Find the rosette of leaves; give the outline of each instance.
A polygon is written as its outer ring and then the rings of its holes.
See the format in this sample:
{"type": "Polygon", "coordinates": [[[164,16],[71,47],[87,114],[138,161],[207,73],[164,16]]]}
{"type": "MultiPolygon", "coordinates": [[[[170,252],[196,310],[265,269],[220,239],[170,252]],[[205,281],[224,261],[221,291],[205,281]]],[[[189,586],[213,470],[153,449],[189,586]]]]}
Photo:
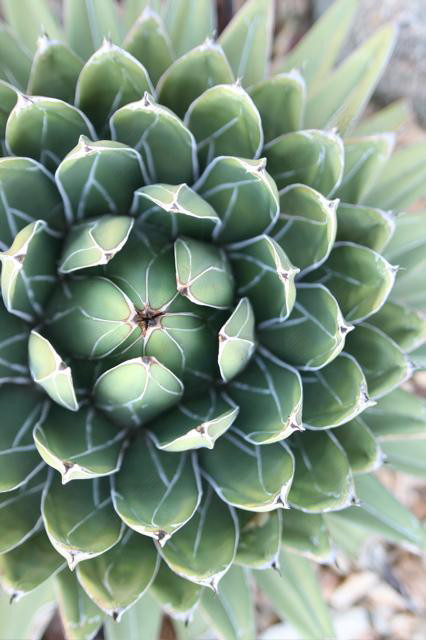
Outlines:
{"type": "MultiPolygon", "coordinates": [[[[0,30],[1,113],[0,222],[2,306],[0,312],[0,510],[0,581],[13,600],[22,597],[55,574],[62,617],[70,638],[93,638],[106,617],[137,616],[138,607],[159,616],[150,596],[177,619],[198,611],[225,637],[254,637],[247,572],[251,568],[278,611],[306,631],[297,607],[312,596],[313,575],[302,555],[324,562],[357,531],[372,530],[421,547],[425,541],[421,527],[371,475],[387,456],[397,464],[416,465],[425,422],[418,400],[399,388],[415,371],[411,356],[425,340],[424,291],[421,287],[426,227],[422,215],[394,217],[426,190],[426,148],[421,144],[393,154],[394,135],[405,115],[400,103],[359,124],[360,117],[395,45],[395,27],[387,25],[337,67],[335,61],[357,2],[340,0],[287,56],[270,67],[274,2],[249,0],[215,41],[215,4],[209,0],[160,2],[93,0],[67,0],[61,24],[42,0],[2,0],[6,22],[0,30]],[[283,580],[292,597],[279,600],[283,580]],[[283,578],[270,573],[282,560],[283,578]]],[[[309,623],[312,637],[329,635],[328,617],[321,608],[321,622],[309,623]]]]}

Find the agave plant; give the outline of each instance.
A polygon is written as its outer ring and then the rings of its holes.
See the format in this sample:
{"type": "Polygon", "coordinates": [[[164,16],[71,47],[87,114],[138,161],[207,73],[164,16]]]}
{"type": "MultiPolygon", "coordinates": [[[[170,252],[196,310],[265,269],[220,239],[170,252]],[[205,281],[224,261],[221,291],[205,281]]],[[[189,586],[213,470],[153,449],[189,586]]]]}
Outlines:
{"type": "Polygon", "coordinates": [[[152,598],[169,614],[184,620],[200,610],[221,637],[254,638],[248,568],[279,611],[313,638],[331,634],[327,615],[307,621],[297,609],[316,589],[308,558],[331,563],[337,546],[346,548],[368,530],[422,548],[425,532],[372,475],[384,460],[411,469],[424,449],[424,406],[400,386],[411,376],[426,333],[423,275],[426,229],[423,215],[394,216],[426,191],[426,149],[422,144],[393,153],[394,136],[406,113],[401,103],[359,122],[395,43],[395,27],[386,26],[336,68],[337,55],[356,8],[356,0],[339,0],[287,56],[270,64],[274,3],[270,0],[249,0],[215,41],[216,18],[213,0],[125,1],[120,6],[111,0],[64,0],[64,17],[59,23],[44,0],[2,0],[6,23],[0,30],[1,113],[0,222],[2,308],[0,312],[0,449],[0,582],[15,601],[55,574],[62,616],[69,638],[93,638],[107,616],[124,619],[144,607],[144,625],[157,610],[152,598]]]}

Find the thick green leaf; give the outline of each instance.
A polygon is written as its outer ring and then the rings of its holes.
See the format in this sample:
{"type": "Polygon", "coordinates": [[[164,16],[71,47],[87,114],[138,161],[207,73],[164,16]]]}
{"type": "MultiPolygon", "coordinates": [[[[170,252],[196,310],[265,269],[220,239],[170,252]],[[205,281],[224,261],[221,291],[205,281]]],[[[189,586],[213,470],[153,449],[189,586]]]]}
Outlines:
{"type": "Polygon", "coordinates": [[[410,214],[405,214],[397,218],[395,233],[385,252],[386,257],[394,264],[399,265],[400,269],[397,275],[396,283],[391,295],[396,301],[410,305],[421,310],[426,310],[426,302],[425,287],[423,286],[424,274],[426,266],[426,212],[410,214]]]}
{"type": "Polygon", "coordinates": [[[260,155],[264,142],[261,119],[258,110],[249,95],[237,84],[232,85],[218,85],[207,90],[191,104],[185,116],[184,122],[194,135],[197,142],[197,148],[198,156],[203,167],[207,165],[216,157],[224,155],[232,155],[247,158],[256,158],[260,155]]]}
{"type": "Polygon", "coordinates": [[[294,267],[281,247],[274,239],[266,235],[262,235],[244,243],[244,245],[230,251],[229,255],[237,285],[237,292],[241,295],[247,295],[253,308],[257,323],[265,325],[284,321],[289,315],[293,307],[296,296],[296,291],[294,280],[299,270],[294,267]]]}
{"type": "Polygon", "coordinates": [[[116,5],[112,0],[65,0],[64,5],[64,19],[67,38],[73,50],[85,60],[96,50],[101,46],[104,37],[110,38],[114,42],[118,43],[120,39],[119,23],[117,18],[116,5]]]}
{"type": "Polygon", "coordinates": [[[304,513],[295,509],[291,509],[283,515],[282,540],[285,549],[304,556],[317,562],[324,563],[332,563],[334,555],[327,527],[321,514],[304,513]]]}
{"type": "Polygon", "coordinates": [[[200,609],[203,615],[221,639],[226,640],[252,640],[256,635],[255,614],[253,596],[249,573],[241,567],[233,567],[222,580],[217,595],[206,589],[203,594],[200,603],[200,609]]]}
{"type": "Polygon", "coordinates": [[[123,4],[123,16],[124,26],[126,29],[130,29],[138,19],[146,8],[147,6],[154,11],[159,12],[161,8],[161,0],[124,0],[122,4],[123,4]]]}
{"type": "Polygon", "coordinates": [[[426,343],[420,347],[410,354],[410,357],[415,367],[419,370],[426,370],[426,343]]]}
{"type": "Polygon", "coordinates": [[[66,45],[58,41],[49,39],[47,35],[43,33],[38,40],[36,52],[32,64],[27,89],[27,93],[34,96],[44,96],[59,99],[71,104],[74,102],[75,91],[79,75],[83,66],[83,61],[66,45]]]}
{"type": "Polygon", "coordinates": [[[49,302],[46,313],[49,338],[53,338],[54,345],[62,352],[70,354],[78,358],[94,359],[103,358],[110,355],[122,345],[128,338],[140,335],[140,330],[134,319],[136,312],[130,299],[111,281],[105,278],[95,277],[68,281],[66,291],[62,288],[57,288],[49,302]],[[104,299],[108,299],[108,307],[103,304],[104,299]]]}
{"type": "Polygon", "coordinates": [[[426,342],[426,319],[425,315],[409,307],[389,301],[374,315],[370,318],[369,322],[380,329],[395,341],[403,351],[410,352],[414,350],[426,342]]]}
{"type": "Polygon", "coordinates": [[[306,88],[303,76],[297,71],[293,69],[288,73],[280,73],[253,86],[249,92],[261,116],[265,142],[269,142],[286,133],[300,130],[302,125],[305,101],[306,88]]]}
{"type": "Polygon", "coordinates": [[[29,384],[31,379],[28,364],[28,351],[29,327],[25,322],[9,314],[0,300],[0,386],[7,383],[20,384],[29,384]]]}
{"type": "Polygon", "coordinates": [[[12,155],[34,158],[53,172],[67,154],[78,142],[81,135],[95,137],[95,131],[86,116],[76,108],[60,100],[35,96],[30,97],[19,94],[17,102],[8,119],[6,129],[6,145],[12,155]]]}
{"type": "Polygon", "coordinates": [[[343,134],[352,128],[363,112],[388,63],[396,41],[396,27],[392,25],[386,25],[380,29],[356,50],[325,80],[318,84],[316,90],[312,93],[307,105],[305,126],[310,127],[327,128],[336,127],[343,134]]]}
{"type": "Polygon", "coordinates": [[[230,568],[234,560],[237,546],[239,533],[238,522],[233,508],[221,500],[211,486],[205,485],[202,500],[189,522],[179,529],[160,551],[162,558],[175,573],[184,578],[203,586],[207,586],[216,591],[220,581],[230,568]]]}
{"type": "Polygon", "coordinates": [[[65,566],[64,560],[53,548],[44,530],[38,532],[17,547],[7,553],[0,555],[0,584],[12,600],[18,600],[23,596],[32,591],[65,566]]]}
{"type": "Polygon", "coordinates": [[[123,215],[117,216],[105,215],[99,218],[75,225],[70,230],[63,248],[61,258],[59,262],[59,273],[67,274],[82,269],[107,264],[121,249],[127,241],[134,222],[132,218],[123,215]]]}
{"type": "Polygon", "coordinates": [[[337,221],[336,216],[337,200],[330,201],[310,187],[303,185],[291,185],[280,191],[280,216],[272,232],[272,236],[285,252],[293,264],[305,273],[315,269],[327,259],[333,246],[336,236],[337,221]]]}
{"type": "Polygon", "coordinates": [[[345,157],[343,178],[335,195],[342,201],[355,204],[359,203],[375,184],[392,153],[395,142],[395,136],[391,134],[384,134],[346,139],[344,145],[345,157]]]}
{"type": "Polygon", "coordinates": [[[384,460],[382,450],[372,432],[367,425],[363,415],[345,424],[334,432],[335,436],[342,446],[348,458],[351,469],[355,473],[369,473],[380,467],[384,460]]]}
{"type": "Polygon", "coordinates": [[[220,36],[219,41],[224,50],[236,77],[240,79],[244,86],[250,86],[264,79],[267,73],[269,58],[271,52],[273,36],[274,8],[274,0],[248,0],[237,13],[220,36]]]}
{"type": "Polygon", "coordinates": [[[80,480],[62,486],[58,475],[52,471],[43,493],[42,506],[42,512],[44,524],[51,543],[58,552],[66,559],[71,570],[80,562],[103,554],[115,545],[120,539],[122,531],[122,523],[113,510],[109,482],[106,478],[96,478],[92,480],[80,480]]]}
{"type": "Polygon", "coordinates": [[[162,620],[162,612],[160,607],[150,594],[144,594],[144,596],[133,605],[130,610],[125,612],[119,622],[110,619],[106,620],[104,627],[104,632],[106,640],[132,640],[132,635],[137,629],[138,640],[156,640],[159,636],[162,620]]]}
{"type": "Polygon", "coordinates": [[[350,29],[352,25],[358,0],[337,0],[313,26],[296,46],[279,61],[279,69],[283,71],[289,71],[295,68],[300,68],[311,92],[319,86],[332,69],[350,29]]]}
{"type": "Polygon", "coordinates": [[[24,90],[27,84],[31,66],[31,57],[28,51],[16,37],[13,31],[3,24],[0,24],[0,78],[10,83],[20,89],[24,90]]]}
{"type": "Polygon", "coordinates": [[[347,321],[357,323],[364,320],[378,311],[385,302],[394,284],[396,269],[378,253],[366,247],[349,242],[336,242],[327,260],[315,275],[318,280],[328,288],[335,297],[347,321]]]}
{"type": "Polygon", "coordinates": [[[69,223],[82,220],[84,218],[107,214],[123,214],[129,212],[132,201],[133,193],[143,182],[144,168],[139,153],[133,149],[119,142],[107,141],[93,142],[82,135],[77,145],[65,158],[58,167],[56,174],[57,185],[64,199],[66,216],[69,223]],[[109,177],[114,175],[114,181],[109,177]]]}
{"type": "Polygon", "coordinates": [[[0,248],[5,249],[12,244],[18,232],[31,222],[39,219],[41,212],[50,227],[55,230],[63,230],[65,225],[63,202],[56,188],[54,180],[50,173],[41,165],[32,159],[8,157],[0,159],[0,248]]]}
{"type": "Polygon", "coordinates": [[[175,243],[175,256],[177,287],[180,294],[186,297],[193,303],[219,309],[228,309],[232,304],[234,293],[234,282],[231,268],[226,253],[221,248],[186,237],[179,237],[175,243]]]}
{"type": "Polygon", "coordinates": [[[203,469],[220,497],[226,502],[238,508],[258,512],[269,511],[287,506],[287,495],[290,488],[294,472],[294,464],[293,457],[287,446],[279,442],[264,447],[250,444],[236,434],[223,434],[212,451],[202,451],[200,457],[203,469]],[[240,478],[240,482],[235,481],[240,478]]]}
{"type": "Polygon", "coordinates": [[[348,338],[346,344],[346,350],[353,355],[363,369],[367,382],[370,397],[376,400],[399,386],[412,375],[412,365],[396,343],[374,326],[363,322],[348,338]]]}
{"type": "Polygon", "coordinates": [[[313,370],[320,369],[336,358],[344,347],[346,335],[352,328],[344,320],[336,300],[328,290],[322,284],[302,284],[297,287],[296,299],[293,310],[288,320],[282,324],[268,326],[259,330],[258,335],[260,342],[277,356],[292,365],[303,370],[313,370]]]}
{"type": "Polygon", "coordinates": [[[395,222],[391,213],[376,208],[350,204],[340,203],[337,209],[337,241],[346,241],[362,245],[381,253],[390,240],[395,230],[395,222]]]}
{"type": "Polygon", "coordinates": [[[369,116],[361,121],[353,133],[356,135],[371,135],[398,131],[408,122],[411,117],[411,109],[408,101],[404,98],[395,101],[380,110],[373,113],[369,116]]]}
{"type": "Polygon", "coordinates": [[[366,380],[363,372],[355,358],[343,352],[325,367],[318,371],[313,371],[303,376],[303,423],[310,428],[317,429],[326,429],[336,427],[349,421],[373,404],[369,399],[366,380]]]}
{"type": "Polygon", "coordinates": [[[246,366],[253,354],[255,347],[255,318],[252,307],[248,298],[242,298],[226,322],[221,328],[219,332],[219,357],[218,361],[222,379],[224,382],[228,382],[242,371],[246,366]]]}
{"type": "Polygon", "coordinates": [[[8,311],[30,322],[43,315],[43,308],[49,297],[56,282],[56,263],[59,247],[58,239],[52,235],[45,221],[39,219],[25,227],[19,232],[10,248],[0,254],[0,261],[2,265],[1,278],[1,289],[4,303],[8,311]]]}
{"type": "Polygon", "coordinates": [[[234,428],[245,439],[254,444],[268,444],[280,441],[292,435],[294,431],[303,430],[301,422],[302,404],[302,384],[300,376],[297,371],[283,362],[267,353],[262,352],[262,356],[257,354],[243,372],[229,383],[226,388],[226,393],[240,410],[234,428]]]}
{"type": "Polygon", "coordinates": [[[79,407],[74,386],[71,369],[66,364],[50,342],[35,330],[31,331],[28,345],[29,363],[32,377],[35,383],[39,384],[52,400],[71,411],[77,411],[79,407]]]}
{"type": "Polygon", "coordinates": [[[42,492],[46,482],[46,469],[43,464],[43,468],[29,479],[15,491],[0,494],[0,517],[3,526],[0,531],[0,554],[6,553],[17,547],[23,543],[42,527],[42,523],[40,513],[40,503],[42,492]]]}
{"type": "Polygon", "coordinates": [[[96,635],[103,622],[103,615],[96,605],[85,593],[79,584],[76,577],[69,570],[65,569],[56,578],[58,604],[62,623],[64,627],[67,638],[74,640],[92,640],[96,635]]]}
{"type": "Polygon", "coordinates": [[[7,151],[5,145],[5,135],[7,123],[10,113],[14,108],[18,99],[18,95],[15,88],[7,82],[0,80],[0,146],[1,144],[0,152],[0,156],[7,155],[7,151]]]}
{"type": "Polygon", "coordinates": [[[131,359],[121,363],[103,373],[98,379],[94,388],[94,397],[96,405],[110,417],[112,421],[125,427],[138,427],[148,422],[164,411],[178,403],[183,393],[183,386],[180,380],[168,369],[153,357],[144,357],[131,359]]]}
{"type": "Polygon", "coordinates": [[[332,639],[336,637],[333,627],[330,613],[323,599],[319,582],[311,563],[306,559],[287,551],[282,550],[280,558],[281,575],[274,571],[256,571],[255,576],[256,582],[260,588],[267,596],[278,616],[287,620],[294,626],[302,637],[317,640],[332,639]]]}
{"type": "Polygon", "coordinates": [[[265,159],[257,160],[248,160],[241,158],[223,156],[212,161],[193,188],[214,208],[223,223],[215,229],[214,238],[224,243],[245,241],[263,233],[268,233],[278,218],[279,212],[279,202],[277,188],[271,177],[265,170],[266,163],[265,159]]]}
{"type": "Polygon", "coordinates": [[[282,520],[281,511],[277,510],[263,513],[254,513],[237,509],[237,511],[240,533],[235,563],[255,569],[262,569],[274,567],[278,567],[279,558],[278,558],[281,545],[282,520]]]}
{"type": "Polygon", "coordinates": [[[151,434],[157,447],[165,451],[176,452],[205,447],[209,449],[213,448],[216,440],[228,430],[235,420],[239,410],[237,406],[230,403],[226,396],[217,392],[214,388],[210,387],[208,392],[200,396],[183,401],[174,409],[157,417],[152,425],[151,434]]]}
{"type": "Polygon", "coordinates": [[[420,141],[399,150],[394,153],[371,190],[363,199],[363,203],[387,210],[392,209],[403,210],[426,194],[426,143],[420,141]]]}
{"type": "Polygon", "coordinates": [[[213,37],[216,27],[216,14],[213,0],[168,0],[164,13],[165,17],[165,24],[169,33],[173,46],[177,56],[181,56],[197,46],[202,44],[207,38],[213,37]]]}
{"type": "Polygon", "coordinates": [[[381,442],[396,440],[421,438],[426,435],[426,401],[413,393],[400,389],[396,389],[379,400],[375,406],[371,408],[363,415],[363,419],[374,434],[381,442]]]}
{"type": "Polygon", "coordinates": [[[33,640],[40,640],[53,617],[55,605],[55,598],[53,590],[53,581],[49,580],[18,603],[10,603],[5,593],[0,592],[0,618],[2,621],[0,629],[0,636],[1,640],[15,640],[18,638],[33,638],[33,640]]]}
{"type": "Polygon", "coordinates": [[[271,174],[280,190],[296,183],[302,183],[318,191],[326,197],[331,196],[340,183],[342,178],[344,165],[344,149],[342,139],[333,131],[310,129],[284,134],[266,144],[263,151],[267,159],[268,170],[271,174]]]}
{"type": "Polygon", "coordinates": [[[295,470],[294,481],[288,497],[289,505],[307,513],[321,513],[345,509],[350,505],[354,498],[354,492],[352,475],[346,454],[336,438],[330,431],[320,432],[307,431],[301,435],[295,435],[290,441],[295,458],[295,470]],[[321,465],[315,462],[321,459],[321,465]]]}
{"type": "Polygon", "coordinates": [[[2,418],[2,424],[0,432],[0,494],[17,489],[32,477],[43,465],[37,453],[32,437],[32,430],[40,416],[45,398],[31,387],[23,387],[18,384],[11,385],[3,383],[0,387],[0,414],[2,418]]]}
{"type": "Polygon", "coordinates": [[[192,133],[183,125],[182,121],[168,109],[156,103],[146,92],[142,100],[125,106],[115,112],[111,118],[110,125],[112,139],[128,144],[141,154],[150,183],[166,183],[173,184],[187,183],[192,184],[198,175],[198,162],[196,154],[196,144],[192,133]],[[169,159],[170,148],[173,148],[174,163],[170,163],[169,159]]]}
{"type": "Polygon", "coordinates": [[[61,473],[63,484],[72,480],[88,479],[113,474],[119,469],[121,460],[120,453],[122,449],[125,432],[117,430],[102,414],[96,413],[92,407],[86,405],[76,415],[57,406],[52,406],[44,412],[34,429],[33,436],[39,453],[45,462],[61,473]]]}
{"type": "Polygon", "coordinates": [[[152,585],[150,592],[161,605],[166,612],[176,618],[180,619],[189,620],[193,610],[198,604],[203,588],[203,587],[180,577],[168,568],[166,563],[162,562],[155,580],[152,585]]]}
{"type": "Polygon", "coordinates": [[[142,97],[146,91],[153,93],[153,88],[146,69],[138,60],[125,50],[113,44],[109,40],[105,40],[102,46],[87,61],[80,74],[77,85],[75,103],[89,118],[99,133],[105,131],[112,115],[119,108],[142,97]]]}
{"type": "Polygon", "coordinates": [[[184,235],[201,239],[210,239],[213,232],[220,220],[212,207],[196,193],[185,184],[176,185],[156,184],[143,187],[135,192],[132,213],[139,216],[140,222],[163,228],[173,237],[184,235]]]}
{"type": "Polygon", "coordinates": [[[112,616],[114,620],[120,620],[124,612],[135,604],[138,599],[146,593],[156,575],[159,565],[159,558],[152,541],[128,529],[120,541],[114,548],[98,557],[86,561],[78,565],[77,574],[80,584],[89,596],[102,611],[112,616]]]}
{"type": "Polygon", "coordinates": [[[158,83],[157,90],[160,102],[174,111],[179,117],[183,117],[191,103],[206,90],[218,84],[232,84],[234,80],[233,74],[222,48],[208,39],[205,43],[190,51],[173,63],[165,72],[158,83]]]}
{"type": "Polygon", "coordinates": [[[192,518],[201,500],[201,488],[199,471],[196,458],[186,452],[171,454],[157,450],[148,437],[139,435],[132,443],[126,453],[121,470],[114,476],[112,494],[115,508],[121,519],[131,528],[141,534],[152,537],[162,545],[192,518]]]}
{"type": "Polygon", "coordinates": [[[172,63],[174,58],[170,41],[163,24],[159,15],[152,10],[148,6],[132,26],[123,43],[123,48],[133,55],[145,67],[154,86],[156,85],[161,76],[172,63]]]}
{"type": "Polygon", "coordinates": [[[54,17],[54,13],[50,8],[46,0],[18,0],[3,0],[2,7],[5,16],[12,28],[26,48],[32,52],[36,50],[36,45],[38,37],[44,32],[49,34],[49,36],[57,40],[62,40],[63,36],[61,30],[54,17]]]}
{"type": "Polygon", "coordinates": [[[395,441],[388,441],[381,443],[381,448],[386,457],[386,462],[395,469],[411,475],[419,476],[422,478],[426,478],[426,440],[404,440],[395,441]]]}
{"type": "Polygon", "coordinates": [[[424,527],[411,512],[396,500],[373,475],[362,475],[355,478],[356,492],[362,506],[351,507],[337,514],[333,514],[332,518],[352,523],[370,533],[377,534],[397,544],[405,544],[410,543],[423,551],[426,547],[426,537],[424,527]]]}

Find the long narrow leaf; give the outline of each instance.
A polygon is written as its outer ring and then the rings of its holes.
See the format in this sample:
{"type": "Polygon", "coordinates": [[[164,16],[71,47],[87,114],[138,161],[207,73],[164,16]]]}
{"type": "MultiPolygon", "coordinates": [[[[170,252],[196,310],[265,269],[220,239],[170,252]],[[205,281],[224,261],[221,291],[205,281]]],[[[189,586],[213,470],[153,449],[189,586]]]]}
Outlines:
{"type": "Polygon", "coordinates": [[[172,44],[176,54],[179,57],[195,47],[203,43],[205,39],[213,37],[216,26],[216,21],[215,2],[212,0],[168,0],[165,10],[165,24],[171,39],[172,44]]]}
{"type": "Polygon", "coordinates": [[[37,41],[40,35],[46,32],[51,39],[62,40],[63,35],[46,0],[3,0],[2,4],[5,16],[7,20],[20,39],[30,51],[36,51],[37,41]]]}
{"type": "Polygon", "coordinates": [[[254,572],[256,581],[261,590],[266,594],[278,616],[288,621],[300,634],[303,639],[308,638],[312,640],[321,640],[335,638],[335,634],[328,609],[322,597],[320,586],[311,563],[304,558],[283,550],[280,555],[281,575],[273,570],[259,571],[254,572]]]}

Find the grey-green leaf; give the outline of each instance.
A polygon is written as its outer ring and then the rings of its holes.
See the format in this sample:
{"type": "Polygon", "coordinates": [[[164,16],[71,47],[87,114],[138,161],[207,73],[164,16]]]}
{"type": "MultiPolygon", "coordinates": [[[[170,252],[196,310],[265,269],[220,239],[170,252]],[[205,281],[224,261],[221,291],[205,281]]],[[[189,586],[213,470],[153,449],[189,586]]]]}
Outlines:
{"type": "Polygon", "coordinates": [[[326,197],[330,197],[341,182],[344,168],[344,151],[343,142],[335,131],[308,129],[300,131],[284,134],[266,144],[263,152],[268,160],[268,169],[275,181],[279,190],[296,183],[302,183],[320,192],[326,197]]]}
{"type": "Polygon", "coordinates": [[[107,0],[65,0],[64,5],[64,19],[67,38],[73,50],[85,60],[96,50],[101,46],[104,37],[110,38],[114,42],[118,43],[120,39],[119,23],[117,13],[117,8],[114,2],[107,0]]]}
{"type": "Polygon", "coordinates": [[[99,134],[106,130],[110,118],[117,109],[142,97],[146,90],[152,94],[154,90],[145,67],[129,53],[105,39],[102,46],[91,57],[86,63],[81,72],[77,83],[75,104],[89,117],[99,134]]]}
{"type": "Polygon", "coordinates": [[[157,417],[150,430],[153,440],[158,448],[165,451],[176,452],[205,447],[209,449],[213,448],[217,439],[231,427],[237,417],[239,409],[231,403],[223,394],[219,394],[214,388],[210,388],[208,392],[199,397],[191,398],[180,403],[176,408],[157,417]]]}
{"type": "Polygon", "coordinates": [[[287,497],[294,474],[294,465],[293,456],[286,446],[279,442],[264,447],[250,444],[235,433],[223,435],[212,451],[202,452],[200,456],[203,470],[207,473],[210,481],[220,497],[225,501],[238,508],[258,512],[269,511],[287,506],[287,497]],[[237,477],[240,481],[236,482],[237,477]]]}
{"type": "Polygon", "coordinates": [[[185,116],[184,123],[193,133],[197,142],[198,157],[203,168],[207,165],[216,157],[224,155],[232,155],[247,158],[257,158],[260,154],[264,142],[261,117],[251,98],[241,86],[235,85],[218,85],[208,89],[191,104],[185,116]]]}
{"type": "Polygon", "coordinates": [[[239,413],[235,423],[235,429],[240,435],[253,444],[268,444],[280,441],[292,435],[294,431],[303,429],[301,422],[302,402],[302,385],[300,376],[296,370],[269,354],[262,351],[260,355],[255,355],[253,359],[240,375],[233,379],[226,387],[226,392],[239,409],[239,413]]]}
{"type": "Polygon", "coordinates": [[[273,226],[279,216],[279,202],[277,188],[270,175],[265,171],[266,163],[265,159],[257,160],[250,160],[227,156],[221,156],[212,161],[193,188],[215,209],[221,219],[222,223],[215,231],[214,237],[222,243],[236,243],[250,239],[263,233],[267,233],[273,226]]]}
{"type": "Polygon", "coordinates": [[[214,3],[210,0],[169,0],[165,8],[165,25],[168,31],[175,51],[177,56],[181,56],[197,46],[202,44],[207,38],[212,38],[216,29],[216,13],[214,3]]]}
{"type": "Polygon", "coordinates": [[[65,44],[56,40],[52,40],[44,33],[38,38],[37,49],[32,64],[27,89],[27,93],[34,96],[44,96],[58,99],[73,104],[78,78],[83,66],[83,61],[65,44]]]}
{"type": "Polygon", "coordinates": [[[163,544],[177,531],[191,519],[201,500],[201,488],[198,465],[194,456],[186,452],[171,454],[158,450],[147,436],[139,435],[127,451],[120,472],[114,477],[112,494],[115,508],[121,519],[131,528],[141,534],[152,537],[163,544]]]}
{"type": "Polygon", "coordinates": [[[216,591],[220,581],[230,568],[234,559],[238,542],[238,523],[233,508],[221,500],[214,491],[211,486],[205,485],[203,493],[203,499],[189,522],[179,529],[160,551],[162,558],[175,573],[186,579],[201,585],[209,587],[216,591]]]}
{"type": "MultiPolygon", "coordinates": [[[[331,563],[333,560],[333,551],[329,534],[327,527],[321,514],[307,513],[294,509],[291,509],[283,515],[282,536],[282,540],[284,548],[290,551],[303,556],[316,562],[325,563],[331,563]]],[[[281,570],[286,571],[285,565],[281,570]]]]}
{"type": "Polygon", "coordinates": [[[303,370],[313,370],[320,369],[333,360],[343,349],[345,342],[346,335],[352,328],[344,320],[336,300],[330,292],[321,284],[302,284],[297,287],[297,295],[293,310],[289,318],[283,324],[271,325],[259,330],[258,335],[260,342],[277,356],[292,365],[303,370]]]}
{"type": "Polygon", "coordinates": [[[284,134],[300,130],[302,126],[305,102],[306,88],[304,78],[297,70],[293,69],[288,73],[280,73],[253,86],[249,92],[260,114],[266,144],[284,134]]]}
{"type": "Polygon", "coordinates": [[[218,361],[222,379],[224,382],[228,382],[244,369],[252,356],[255,348],[255,318],[252,307],[248,298],[242,298],[226,322],[221,328],[219,332],[219,354],[218,361]]]}
{"type": "Polygon", "coordinates": [[[119,541],[122,533],[122,523],[113,509],[108,478],[96,478],[92,480],[82,480],[62,485],[58,475],[52,471],[44,492],[42,502],[42,514],[45,527],[51,543],[58,552],[66,559],[71,570],[80,562],[105,553],[119,541]]]}
{"type": "Polygon", "coordinates": [[[221,47],[208,39],[205,43],[193,49],[174,62],[164,73],[157,86],[157,90],[160,102],[174,111],[179,117],[183,117],[191,103],[207,89],[218,84],[232,84],[235,79],[226,57],[221,47]]]}
{"type": "Polygon", "coordinates": [[[255,569],[262,569],[274,567],[278,567],[279,559],[279,553],[281,545],[282,521],[282,512],[278,510],[262,513],[254,513],[237,509],[237,513],[239,524],[240,533],[238,546],[235,563],[255,569]]]}
{"type": "Polygon", "coordinates": [[[125,215],[105,215],[86,222],[74,225],[70,230],[67,236],[59,263],[59,273],[68,274],[79,270],[106,264],[119,252],[127,241],[135,220],[125,215]]]}
{"type": "Polygon", "coordinates": [[[93,408],[86,405],[76,415],[57,406],[52,406],[44,412],[34,429],[34,441],[41,457],[52,467],[60,473],[64,484],[72,480],[88,479],[112,474],[118,471],[120,466],[124,435],[124,431],[118,431],[102,414],[95,412],[93,408]]]}
{"type": "Polygon", "coordinates": [[[336,216],[337,200],[328,200],[317,191],[308,186],[295,184],[284,188],[280,193],[280,216],[271,234],[275,240],[285,252],[293,264],[305,273],[316,268],[326,260],[330,253],[336,237],[337,221],[336,216]]]}
{"type": "Polygon", "coordinates": [[[127,530],[117,545],[102,555],[79,564],[77,568],[77,574],[80,584],[89,596],[101,610],[119,621],[125,611],[134,605],[139,598],[145,594],[154,579],[159,567],[159,558],[154,545],[149,539],[136,533],[131,530],[127,530]]]}
{"type": "Polygon", "coordinates": [[[111,420],[125,427],[133,427],[143,425],[179,402],[183,392],[183,386],[180,380],[168,369],[153,357],[141,357],[125,361],[106,371],[97,380],[94,389],[94,397],[96,405],[109,416],[111,420]]]}
{"type": "Polygon", "coordinates": [[[347,338],[346,350],[354,356],[363,369],[367,382],[370,397],[376,400],[399,386],[412,375],[412,365],[397,344],[381,331],[372,325],[365,323],[358,326],[354,332],[347,338]]]}
{"type": "Polygon", "coordinates": [[[237,285],[237,292],[241,295],[246,295],[252,305],[257,323],[265,325],[284,321],[289,315],[293,307],[296,296],[296,291],[294,280],[299,270],[291,263],[286,254],[277,242],[269,236],[262,235],[244,243],[244,245],[230,251],[229,255],[237,285]]]}
{"type": "Polygon", "coordinates": [[[161,76],[172,63],[174,58],[170,40],[159,15],[148,6],[133,24],[123,43],[123,48],[128,51],[140,62],[144,65],[154,86],[156,85],[161,76]]]}
{"type": "Polygon", "coordinates": [[[294,481],[288,497],[290,506],[308,513],[321,513],[345,509],[350,505],[354,498],[354,491],[352,475],[348,460],[344,450],[334,435],[331,431],[317,432],[307,431],[301,435],[296,435],[290,440],[295,459],[295,472],[294,481]],[[315,464],[320,459],[322,464],[315,464]]]}
{"type": "Polygon", "coordinates": [[[103,622],[103,615],[96,605],[86,594],[78,582],[76,576],[71,573],[67,568],[56,577],[57,595],[61,619],[68,637],[74,640],[90,640],[95,637],[103,622]]]}
{"type": "Polygon", "coordinates": [[[250,86],[264,79],[267,73],[269,58],[272,46],[274,14],[274,3],[270,0],[249,0],[234,17],[221,35],[219,39],[236,77],[240,78],[244,86],[250,86]]]}
{"type": "Polygon", "coordinates": [[[145,93],[144,97],[137,102],[131,103],[120,108],[111,116],[110,127],[112,139],[128,144],[141,154],[150,183],[163,183],[176,184],[187,183],[192,184],[198,176],[198,164],[195,139],[192,134],[175,114],[167,108],[155,102],[149,94],[145,93]],[[175,160],[172,164],[168,160],[170,148],[172,146],[175,160]]]}
{"type": "Polygon", "coordinates": [[[373,404],[369,399],[366,380],[362,370],[355,358],[343,352],[325,367],[318,371],[309,372],[302,377],[303,387],[303,422],[307,427],[315,429],[326,429],[336,427],[349,421],[373,404]]]}
{"type": "Polygon", "coordinates": [[[389,242],[395,230],[395,221],[391,213],[376,208],[359,205],[340,203],[337,209],[337,241],[346,241],[365,246],[379,253],[381,253],[389,242]]]}
{"type": "Polygon", "coordinates": [[[337,127],[342,134],[347,133],[354,125],[362,114],[389,60],[396,42],[396,25],[390,24],[381,28],[346,59],[340,65],[326,80],[319,83],[316,89],[311,95],[307,105],[305,126],[310,127],[326,128],[337,127]]]}
{"type": "Polygon", "coordinates": [[[6,144],[11,154],[18,156],[29,157],[39,161],[49,170],[54,172],[65,156],[78,142],[81,135],[95,137],[95,132],[91,124],[85,115],[73,106],[55,98],[49,98],[19,94],[17,102],[8,119],[6,129],[6,144]]]}

